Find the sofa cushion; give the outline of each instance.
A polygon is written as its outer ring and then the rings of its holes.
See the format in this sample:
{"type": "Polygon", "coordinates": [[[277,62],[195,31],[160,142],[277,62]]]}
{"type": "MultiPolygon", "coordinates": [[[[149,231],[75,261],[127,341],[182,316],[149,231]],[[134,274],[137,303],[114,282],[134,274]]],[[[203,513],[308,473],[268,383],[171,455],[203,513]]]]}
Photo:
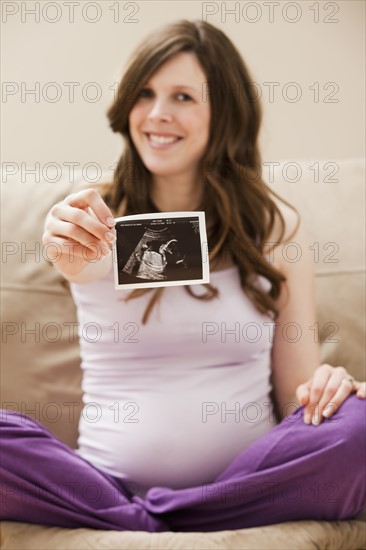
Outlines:
{"type": "Polygon", "coordinates": [[[86,549],[107,550],[127,549],[132,550],[180,549],[191,550],[197,549],[248,550],[258,549],[283,550],[341,549],[358,550],[366,548],[365,533],[365,524],[361,521],[339,521],[333,522],[307,521],[288,522],[269,526],[234,530],[229,530],[205,533],[152,533],[124,531],[125,532],[87,529],[71,529],[42,526],[11,522],[2,522],[1,545],[2,550],[48,550],[52,548],[67,550],[82,550],[86,549]]]}

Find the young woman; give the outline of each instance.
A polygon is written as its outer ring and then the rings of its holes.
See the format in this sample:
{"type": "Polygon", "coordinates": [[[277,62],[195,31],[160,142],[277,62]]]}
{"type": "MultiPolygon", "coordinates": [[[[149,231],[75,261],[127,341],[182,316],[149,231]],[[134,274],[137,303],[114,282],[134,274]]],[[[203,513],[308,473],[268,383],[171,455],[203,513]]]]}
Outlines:
{"type": "Polygon", "coordinates": [[[366,505],[364,460],[365,384],[357,381],[341,366],[320,365],[319,349],[309,328],[316,321],[313,270],[307,239],[295,209],[272,192],[261,177],[258,145],[261,111],[246,65],[224,32],[205,22],[181,20],[154,33],[137,49],[120,83],[119,92],[108,113],[112,130],[121,134],[126,144],[111,184],[102,189],[82,188],[51,208],[45,223],[43,243],[56,242],[64,253],[53,264],[70,283],[79,318],[85,407],[80,419],[78,451],[70,450],[35,421],[15,413],[4,413],[1,467],[5,483],[2,518],[59,526],[152,531],[210,531],[241,528],[300,519],[343,519],[356,517],[366,505]],[[211,284],[125,291],[114,290],[111,245],[115,240],[115,217],[137,213],[205,210],[208,238],[211,284]],[[301,247],[302,255],[298,263],[285,261],[282,246],[291,239],[301,247]],[[82,326],[96,321],[103,330],[98,343],[82,338],[82,326]],[[286,337],[283,327],[295,322],[301,327],[301,339],[286,337]],[[85,259],[98,248],[101,258],[92,262],[85,259]],[[135,338],[129,338],[125,326],[133,326],[135,338]],[[120,328],[117,340],[111,326],[120,328]]]}

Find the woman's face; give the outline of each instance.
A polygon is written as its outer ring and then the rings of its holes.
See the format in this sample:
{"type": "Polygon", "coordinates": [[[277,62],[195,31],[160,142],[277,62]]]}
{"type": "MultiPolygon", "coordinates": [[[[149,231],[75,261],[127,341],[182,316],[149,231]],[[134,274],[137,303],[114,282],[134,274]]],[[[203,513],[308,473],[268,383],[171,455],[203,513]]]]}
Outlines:
{"type": "Polygon", "coordinates": [[[146,168],[156,175],[165,176],[171,176],[180,174],[195,175],[199,162],[203,155],[207,145],[209,136],[210,106],[204,91],[206,86],[207,79],[194,53],[182,52],[177,54],[160,67],[145,85],[129,116],[129,126],[131,137],[140,156],[146,168]]]}

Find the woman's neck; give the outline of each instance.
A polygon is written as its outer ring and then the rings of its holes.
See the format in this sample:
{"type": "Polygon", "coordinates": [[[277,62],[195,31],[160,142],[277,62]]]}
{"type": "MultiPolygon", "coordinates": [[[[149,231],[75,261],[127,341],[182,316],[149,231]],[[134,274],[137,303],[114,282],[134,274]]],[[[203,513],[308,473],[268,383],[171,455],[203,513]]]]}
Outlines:
{"type": "Polygon", "coordinates": [[[154,176],[151,189],[151,197],[152,201],[160,211],[165,212],[190,211],[197,210],[201,204],[203,192],[203,184],[198,179],[188,178],[186,174],[173,177],[165,176],[154,176]]]}

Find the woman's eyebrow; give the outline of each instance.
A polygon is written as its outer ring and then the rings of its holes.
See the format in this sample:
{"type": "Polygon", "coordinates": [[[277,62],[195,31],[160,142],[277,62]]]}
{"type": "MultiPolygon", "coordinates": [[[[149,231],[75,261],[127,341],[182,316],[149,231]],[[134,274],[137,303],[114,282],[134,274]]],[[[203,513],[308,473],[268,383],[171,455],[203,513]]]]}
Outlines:
{"type": "MultiPolygon", "coordinates": [[[[190,89],[196,92],[198,92],[199,91],[195,88],[191,86],[182,84],[180,85],[173,85],[172,88],[175,89],[182,89],[182,88],[186,89],[190,89]]],[[[144,85],[147,86],[152,86],[151,82],[144,85]]]]}
{"type": "Polygon", "coordinates": [[[190,89],[196,91],[197,91],[196,88],[192,87],[193,86],[183,85],[173,85],[175,86],[171,86],[176,89],[181,88],[190,89]]]}

